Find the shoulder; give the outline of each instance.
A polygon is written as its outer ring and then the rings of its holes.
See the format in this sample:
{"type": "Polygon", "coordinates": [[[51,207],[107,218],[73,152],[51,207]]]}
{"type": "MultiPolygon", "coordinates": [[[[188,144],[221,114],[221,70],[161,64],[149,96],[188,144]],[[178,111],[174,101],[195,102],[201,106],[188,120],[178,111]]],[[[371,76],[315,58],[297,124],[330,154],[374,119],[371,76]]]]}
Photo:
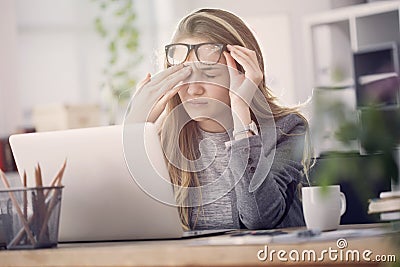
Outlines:
{"type": "Polygon", "coordinates": [[[277,130],[287,134],[290,133],[304,133],[308,127],[308,123],[306,119],[303,117],[295,113],[293,113],[276,119],[275,123],[276,125],[277,130]]]}

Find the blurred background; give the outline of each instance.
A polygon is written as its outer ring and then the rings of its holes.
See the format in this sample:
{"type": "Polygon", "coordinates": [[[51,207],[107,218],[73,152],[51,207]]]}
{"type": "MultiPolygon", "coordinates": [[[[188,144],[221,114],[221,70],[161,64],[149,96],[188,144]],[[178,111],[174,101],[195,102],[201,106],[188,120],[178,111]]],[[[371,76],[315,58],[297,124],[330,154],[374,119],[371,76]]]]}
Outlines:
{"type": "MultiPolygon", "coordinates": [[[[315,155],[320,165],[332,151],[342,153],[333,157],[341,159],[327,172],[323,167],[321,173],[332,173],[332,168],[343,168],[345,163],[354,162],[352,168],[359,169],[369,164],[370,159],[357,136],[347,137],[344,143],[337,134],[343,124],[358,122],[363,110],[372,102],[378,104],[379,109],[389,114],[399,112],[399,60],[398,45],[400,41],[399,19],[400,1],[354,0],[254,0],[239,1],[215,0],[0,0],[0,167],[7,171],[15,171],[8,142],[9,135],[20,132],[56,130],[114,124],[121,123],[129,97],[134,91],[135,85],[149,72],[153,74],[163,68],[164,46],[169,43],[175,27],[180,19],[193,10],[206,7],[221,8],[236,13],[253,29],[262,47],[265,59],[267,84],[285,105],[291,106],[302,104],[301,110],[310,121],[315,155]]],[[[343,172],[341,176],[360,176],[370,191],[354,209],[363,212],[347,220],[353,223],[370,220],[365,211],[366,199],[390,188],[390,180],[384,172],[377,173],[365,168],[365,173],[343,172]],[[372,182],[367,182],[369,174],[372,182]]],[[[399,125],[399,116],[391,115],[384,127],[388,125],[399,125]]],[[[372,132],[373,140],[381,140],[386,138],[385,132],[379,136],[372,132]]],[[[398,144],[398,136],[389,144],[390,150],[398,144]]],[[[347,190],[351,195],[354,184],[347,190]]]]}
{"type": "Polygon", "coordinates": [[[133,54],[121,48],[117,55],[121,61],[134,57],[141,57],[137,64],[130,65],[127,70],[135,81],[142,79],[147,72],[154,73],[161,68],[160,61],[163,57],[163,46],[169,42],[175,26],[180,19],[192,10],[203,7],[215,7],[230,10],[243,18],[255,31],[263,47],[267,69],[266,77],[270,86],[285,104],[291,105],[303,102],[311,96],[311,84],[307,84],[305,64],[308,60],[305,55],[304,24],[304,17],[348,5],[362,3],[366,1],[338,0],[304,0],[300,1],[288,0],[279,1],[267,0],[234,1],[220,0],[200,0],[196,1],[174,0],[119,1],[67,0],[1,0],[0,5],[0,135],[7,135],[19,128],[30,128],[35,126],[33,120],[33,108],[57,104],[69,105],[94,104],[101,106],[101,123],[108,123],[107,112],[112,105],[106,82],[107,76],[103,71],[109,67],[111,54],[109,40],[121,27],[121,20],[125,19],[126,14],[117,14],[119,9],[126,10],[127,3],[131,3],[130,11],[135,17],[129,24],[137,30],[137,49],[133,54]],[[96,24],[99,17],[103,27],[107,29],[108,36],[102,37],[96,24]]]}

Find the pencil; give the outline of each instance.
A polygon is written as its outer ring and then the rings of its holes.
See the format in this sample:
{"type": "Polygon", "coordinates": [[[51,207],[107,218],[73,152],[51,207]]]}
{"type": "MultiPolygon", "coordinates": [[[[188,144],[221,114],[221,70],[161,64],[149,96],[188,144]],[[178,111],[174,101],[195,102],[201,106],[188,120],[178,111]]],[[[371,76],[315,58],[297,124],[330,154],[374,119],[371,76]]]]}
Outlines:
{"type": "MultiPolygon", "coordinates": [[[[37,225],[34,225],[34,229],[38,230],[35,232],[37,240],[39,243],[43,242],[47,242],[47,238],[46,240],[41,240],[44,236],[43,234],[41,239],[40,235],[41,237],[41,232],[45,225],[44,226],[47,210],[47,209],[45,201],[45,196],[43,190],[43,184],[41,168],[39,162],[35,170],[37,172],[35,173],[37,192],[37,208],[35,216],[37,225]]],[[[47,237],[48,239],[48,234],[47,237]]]]}
{"type": "MultiPolygon", "coordinates": [[[[29,226],[24,217],[24,216],[23,212],[22,212],[17,200],[14,195],[13,192],[9,191],[9,195],[17,212],[17,213],[21,220],[26,233],[27,233],[28,237],[32,244],[34,244],[36,243],[34,238],[30,230],[29,226]]],[[[7,189],[10,189],[10,185],[4,173],[0,169],[0,175],[4,184],[7,189]]]]}
{"type": "Polygon", "coordinates": [[[24,212],[24,216],[27,221],[27,177],[26,172],[24,169],[23,180],[24,192],[23,196],[24,208],[23,206],[24,212]]]}
{"type": "MultiPolygon", "coordinates": [[[[65,159],[61,168],[53,179],[50,184],[50,187],[55,187],[53,186],[61,185],[61,180],[63,176],[66,167],[67,161],[67,159],[65,159]]],[[[46,199],[47,197],[50,192],[46,192],[46,199]]]]}
{"type": "MultiPolygon", "coordinates": [[[[66,167],[67,159],[65,159],[63,164],[60,170],[52,181],[50,186],[53,187],[56,185],[56,182],[59,186],[61,183],[62,178],[66,167]]],[[[24,229],[20,229],[20,230],[15,236],[13,240],[11,241],[9,246],[13,246],[13,245],[18,243],[21,239],[22,238],[24,233],[24,229]]],[[[29,226],[33,221],[34,217],[33,215],[29,217],[28,222],[29,226]]],[[[49,194],[50,194],[50,190],[48,190],[45,194],[45,198],[46,200],[49,194]]]]}
{"type": "MultiPolygon", "coordinates": [[[[47,224],[53,210],[57,203],[59,192],[59,188],[54,188],[54,193],[51,199],[47,209],[41,230],[39,236],[39,240],[42,240],[46,231],[48,227],[47,224]]],[[[56,176],[54,180],[54,182],[58,185],[56,186],[61,186],[61,183],[62,179],[66,166],[67,160],[65,159],[63,164],[60,170],[56,176]]]]}

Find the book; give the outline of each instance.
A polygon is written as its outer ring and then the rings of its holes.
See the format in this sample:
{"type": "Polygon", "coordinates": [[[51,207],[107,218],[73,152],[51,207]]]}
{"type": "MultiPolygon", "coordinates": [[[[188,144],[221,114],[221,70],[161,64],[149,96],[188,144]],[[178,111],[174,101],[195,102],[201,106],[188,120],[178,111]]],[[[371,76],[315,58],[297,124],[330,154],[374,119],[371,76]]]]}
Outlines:
{"type": "Polygon", "coordinates": [[[392,212],[385,212],[380,214],[380,217],[381,221],[389,221],[400,220],[400,211],[396,211],[392,212]]]}
{"type": "Polygon", "coordinates": [[[392,197],[388,198],[385,198],[371,199],[369,203],[368,209],[368,213],[370,214],[374,213],[391,212],[396,211],[400,211],[400,197],[392,197]]]}
{"type": "Polygon", "coordinates": [[[391,72],[387,73],[382,73],[372,74],[368,75],[360,76],[358,80],[360,85],[364,85],[375,82],[390,78],[397,77],[398,77],[397,73],[395,72],[391,72]]]}
{"type": "Polygon", "coordinates": [[[379,197],[381,198],[385,198],[400,197],[400,190],[396,191],[391,191],[381,192],[379,197]]]}

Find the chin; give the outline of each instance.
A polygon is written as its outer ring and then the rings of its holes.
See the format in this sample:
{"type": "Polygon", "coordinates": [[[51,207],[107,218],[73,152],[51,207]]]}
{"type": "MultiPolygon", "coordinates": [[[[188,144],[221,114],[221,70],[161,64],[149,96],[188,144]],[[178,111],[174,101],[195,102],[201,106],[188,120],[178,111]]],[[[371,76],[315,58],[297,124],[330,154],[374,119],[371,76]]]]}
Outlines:
{"type": "Polygon", "coordinates": [[[200,122],[208,120],[210,118],[202,117],[193,117],[195,118],[191,117],[192,119],[193,120],[197,122],[200,122]]]}
{"type": "Polygon", "coordinates": [[[205,121],[206,120],[210,118],[206,115],[199,112],[188,112],[189,117],[193,120],[197,122],[205,121]]]}

